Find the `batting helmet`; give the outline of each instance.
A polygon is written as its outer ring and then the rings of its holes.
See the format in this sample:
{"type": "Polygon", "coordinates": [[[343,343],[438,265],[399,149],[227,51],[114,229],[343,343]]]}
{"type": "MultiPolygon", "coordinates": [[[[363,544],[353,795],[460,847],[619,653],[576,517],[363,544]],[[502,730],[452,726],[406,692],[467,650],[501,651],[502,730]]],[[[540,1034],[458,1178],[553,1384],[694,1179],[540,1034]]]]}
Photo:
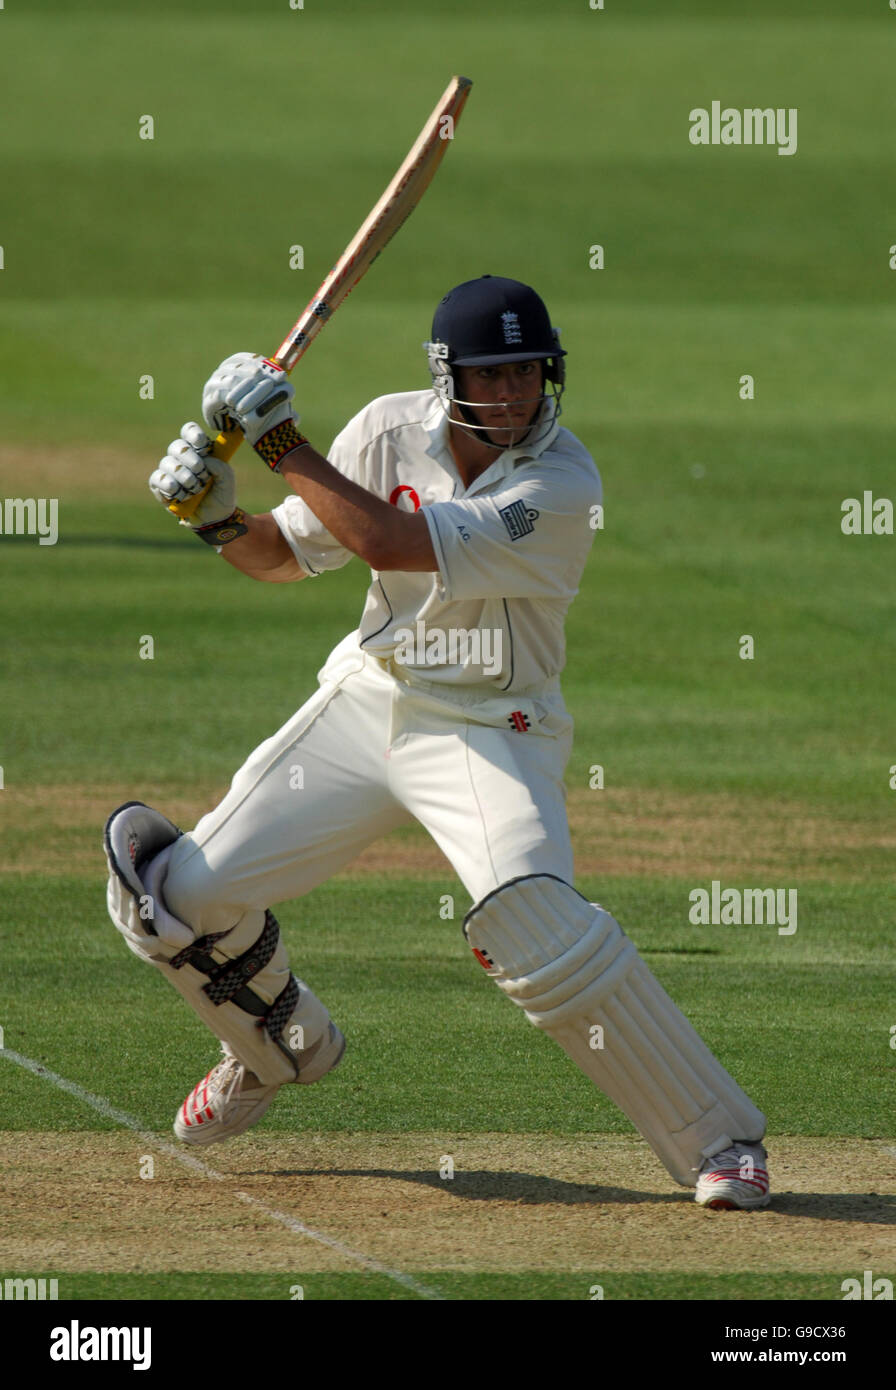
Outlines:
{"type": "Polygon", "coordinates": [[[487,275],[457,286],[446,294],[436,308],[432,329],[432,340],[425,344],[434,387],[446,410],[454,399],[471,428],[482,430],[470,412],[477,403],[457,400],[453,367],[458,366],[470,367],[539,360],[544,364],[544,380],[551,383],[555,406],[554,417],[560,413],[559,400],[565,385],[564,350],[560,347],[558,331],[552,327],[545,304],[532,288],[514,279],[487,275]]]}

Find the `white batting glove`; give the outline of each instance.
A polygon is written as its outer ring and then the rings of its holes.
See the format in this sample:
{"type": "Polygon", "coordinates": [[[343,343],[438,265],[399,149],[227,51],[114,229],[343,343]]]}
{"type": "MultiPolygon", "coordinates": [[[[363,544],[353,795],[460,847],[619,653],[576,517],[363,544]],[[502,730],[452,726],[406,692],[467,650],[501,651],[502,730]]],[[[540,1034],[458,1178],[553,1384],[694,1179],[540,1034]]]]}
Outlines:
{"type": "Polygon", "coordinates": [[[149,479],[149,487],[159,502],[167,508],[171,502],[184,502],[202,490],[211,476],[213,485],[189,520],[189,524],[196,528],[224,520],[233,514],[236,504],[236,481],[234,471],[228,463],[211,455],[212,441],[196,422],[184,424],[180,437],[169,444],[167,453],[149,479]]]}
{"type": "Polygon", "coordinates": [[[203,391],[202,407],[207,426],[216,433],[237,427],[242,431],[247,441],[254,447],[262,437],[278,426],[290,421],[297,425],[298,419],[291,404],[294,389],[283,370],[257,353],[239,352],[226,359],[209,378],[203,391]]]}

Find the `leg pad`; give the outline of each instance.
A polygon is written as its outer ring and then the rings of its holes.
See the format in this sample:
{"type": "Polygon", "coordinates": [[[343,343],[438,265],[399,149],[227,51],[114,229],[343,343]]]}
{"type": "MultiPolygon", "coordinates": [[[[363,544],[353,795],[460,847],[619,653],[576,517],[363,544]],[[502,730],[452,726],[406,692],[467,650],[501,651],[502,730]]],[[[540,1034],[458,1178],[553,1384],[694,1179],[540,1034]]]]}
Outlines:
{"type": "Polygon", "coordinates": [[[625,1112],[679,1184],[694,1186],[704,1159],[738,1141],[756,1142],[764,1136],[766,1119],[719,1063],[647,967],[615,919],[560,880],[543,874],[516,879],[493,892],[467,914],[463,930],[473,950],[501,990],[524,1010],[530,1021],[553,1037],[587,1076],[625,1112]]]}
{"type": "Polygon", "coordinates": [[[344,1037],[330,1020],[327,1009],[304,982],[293,977],[274,914],[246,910],[228,930],[201,937],[166,909],[164,883],[171,851],[181,832],[163,816],[140,803],[127,803],[108,819],[104,839],[110,874],[107,901],[111,918],[135,953],[161,970],[211,1030],[264,1085],[315,1081],[336,1065],[344,1049],[344,1037]]]}

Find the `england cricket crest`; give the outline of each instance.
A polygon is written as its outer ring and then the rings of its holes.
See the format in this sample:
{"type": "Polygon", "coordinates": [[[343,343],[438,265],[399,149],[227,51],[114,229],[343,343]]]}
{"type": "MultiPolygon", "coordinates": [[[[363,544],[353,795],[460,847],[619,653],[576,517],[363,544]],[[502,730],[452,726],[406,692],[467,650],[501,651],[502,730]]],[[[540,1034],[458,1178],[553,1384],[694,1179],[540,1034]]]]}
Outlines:
{"type": "Polygon", "coordinates": [[[501,314],[502,327],[505,345],[518,345],[522,343],[522,338],[518,315],[513,311],[507,311],[501,314]]]}

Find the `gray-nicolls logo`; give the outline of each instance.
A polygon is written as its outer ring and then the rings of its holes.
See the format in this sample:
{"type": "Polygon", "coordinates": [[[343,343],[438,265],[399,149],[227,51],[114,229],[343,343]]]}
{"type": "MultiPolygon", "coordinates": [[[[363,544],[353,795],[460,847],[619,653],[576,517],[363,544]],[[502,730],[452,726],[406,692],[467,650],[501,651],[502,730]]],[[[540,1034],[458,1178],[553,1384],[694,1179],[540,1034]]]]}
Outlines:
{"type": "Polygon", "coordinates": [[[501,316],[502,326],[504,337],[504,341],[506,345],[514,345],[522,343],[522,338],[518,315],[513,311],[505,311],[501,316]]]}

